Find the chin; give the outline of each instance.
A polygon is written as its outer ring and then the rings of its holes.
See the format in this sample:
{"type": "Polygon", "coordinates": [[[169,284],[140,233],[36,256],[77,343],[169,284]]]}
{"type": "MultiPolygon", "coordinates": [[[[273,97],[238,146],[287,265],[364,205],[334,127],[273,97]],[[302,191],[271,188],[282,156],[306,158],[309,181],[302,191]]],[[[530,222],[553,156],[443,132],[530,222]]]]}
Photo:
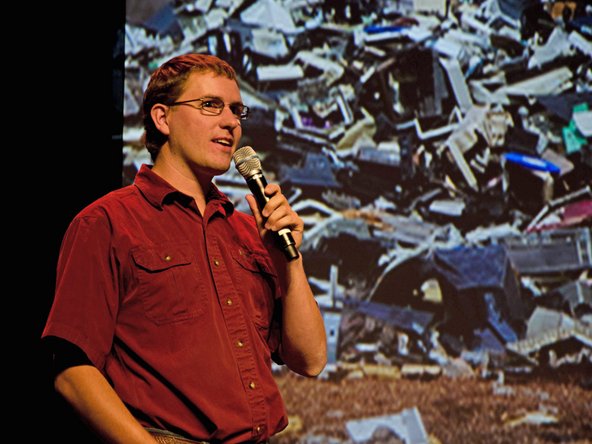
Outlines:
{"type": "Polygon", "coordinates": [[[224,174],[229,170],[230,166],[229,164],[224,167],[214,168],[215,167],[209,168],[210,175],[211,174],[214,176],[218,176],[224,174]]]}

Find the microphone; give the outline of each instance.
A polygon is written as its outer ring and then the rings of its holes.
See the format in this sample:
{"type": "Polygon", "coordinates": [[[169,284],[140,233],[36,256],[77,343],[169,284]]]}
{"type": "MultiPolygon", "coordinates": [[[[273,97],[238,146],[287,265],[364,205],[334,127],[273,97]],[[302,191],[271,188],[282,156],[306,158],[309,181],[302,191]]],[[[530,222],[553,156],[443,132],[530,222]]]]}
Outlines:
{"type": "MultiPolygon", "coordinates": [[[[253,194],[261,211],[265,205],[269,201],[269,197],[265,195],[264,190],[267,184],[262,172],[260,160],[253,148],[249,146],[245,146],[236,150],[233,156],[236,168],[245,179],[249,188],[253,194]]],[[[282,249],[285,255],[288,260],[293,260],[299,258],[299,253],[295,245],[295,242],[289,228],[285,228],[275,232],[277,245],[282,249]]]]}

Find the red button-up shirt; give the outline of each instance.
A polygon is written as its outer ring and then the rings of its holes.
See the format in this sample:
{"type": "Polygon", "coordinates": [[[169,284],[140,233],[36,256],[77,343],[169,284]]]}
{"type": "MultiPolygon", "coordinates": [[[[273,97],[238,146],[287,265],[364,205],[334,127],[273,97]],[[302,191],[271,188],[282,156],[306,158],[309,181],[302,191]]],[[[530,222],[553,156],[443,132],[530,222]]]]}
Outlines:
{"type": "Polygon", "coordinates": [[[279,346],[279,305],[281,296],[276,272],[258,234],[253,217],[235,210],[231,202],[213,186],[208,196],[205,214],[201,216],[193,199],[179,192],[144,165],[132,185],[110,193],[92,204],[75,217],[65,235],[60,252],[55,299],[43,335],[60,337],[80,347],[96,367],[104,373],[124,402],[143,425],[170,430],[197,439],[237,443],[252,440],[263,440],[287,426],[285,407],[271,371],[271,361],[279,346]]]}

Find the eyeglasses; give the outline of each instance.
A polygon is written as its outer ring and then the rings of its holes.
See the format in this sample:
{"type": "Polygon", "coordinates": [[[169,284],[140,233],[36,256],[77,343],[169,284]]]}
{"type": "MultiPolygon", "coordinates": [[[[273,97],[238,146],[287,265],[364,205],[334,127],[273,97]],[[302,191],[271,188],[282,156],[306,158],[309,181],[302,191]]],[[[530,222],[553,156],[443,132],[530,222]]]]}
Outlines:
{"type": "MultiPolygon", "coordinates": [[[[182,101],[174,102],[168,106],[173,106],[187,104],[194,102],[199,102],[199,104],[194,107],[202,112],[202,114],[207,115],[216,116],[221,114],[226,104],[220,98],[211,98],[207,97],[205,98],[201,98],[182,101]]],[[[232,113],[238,118],[245,121],[249,115],[249,107],[239,103],[234,103],[228,105],[232,113]]]]}

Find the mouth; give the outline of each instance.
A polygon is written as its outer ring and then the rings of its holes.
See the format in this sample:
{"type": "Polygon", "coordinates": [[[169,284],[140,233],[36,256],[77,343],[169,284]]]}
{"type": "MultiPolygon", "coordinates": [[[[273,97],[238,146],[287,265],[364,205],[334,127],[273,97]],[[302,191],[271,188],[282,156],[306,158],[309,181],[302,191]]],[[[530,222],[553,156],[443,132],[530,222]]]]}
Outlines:
{"type": "Polygon", "coordinates": [[[233,142],[232,139],[224,138],[215,138],[217,139],[213,139],[213,142],[221,145],[227,147],[231,147],[233,146],[233,142]]]}

